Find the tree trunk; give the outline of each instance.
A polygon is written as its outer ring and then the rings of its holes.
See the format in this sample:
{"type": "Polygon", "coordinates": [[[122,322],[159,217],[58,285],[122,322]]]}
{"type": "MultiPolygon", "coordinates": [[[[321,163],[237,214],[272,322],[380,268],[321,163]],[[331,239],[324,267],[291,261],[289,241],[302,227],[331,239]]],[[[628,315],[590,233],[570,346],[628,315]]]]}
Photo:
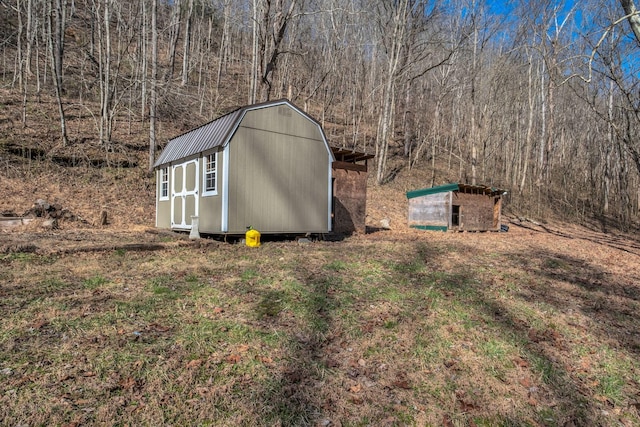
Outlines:
{"type": "Polygon", "coordinates": [[[185,30],[183,52],[182,77],[181,85],[185,87],[188,82],[189,64],[192,27],[193,4],[194,0],[189,0],[188,5],[188,9],[185,24],[185,30]]]}
{"type": "Polygon", "coordinates": [[[105,0],[104,6],[102,36],[100,41],[101,63],[101,110],[100,133],[100,140],[102,144],[107,144],[111,142],[110,120],[109,121],[110,111],[111,75],[111,38],[110,23],[111,15],[110,0],[105,0]]]}
{"type": "Polygon", "coordinates": [[[153,167],[155,160],[156,144],[157,96],[158,53],[158,36],[157,13],[157,8],[158,0],[152,0],[151,21],[152,41],[151,76],[149,119],[150,117],[149,136],[149,165],[148,172],[150,176],[153,174],[153,167]]]}
{"type": "Polygon", "coordinates": [[[229,34],[230,30],[230,12],[231,0],[224,0],[223,24],[219,52],[216,86],[216,92],[219,92],[223,71],[226,71],[229,53],[229,43],[230,38],[229,34]]]}
{"type": "Polygon", "coordinates": [[[15,63],[17,67],[17,72],[15,72],[13,77],[12,86],[15,86],[16,80],[18,81],[18,86],[21,92],[24,90],[24,69],[25,65],[24,62],[24,58],[22,50],[23,34],[24,31],[23,16],[21,1],[17,0],[15,9],[17,13],[17,26],[16,49],[16,59],[15,63]]]}
{"type": "Polygon", "coordinates": [[[169,55],[169,66],[165,77],[165,81],[168,81],[172,79],[175,71],[175,67],[177,47],[180,34],[181,22],[181,14],[182,0],[176,0],[172,6],[172,10],[170,28],[169,55]]]}
{"type": "Polygon", "coordinates": [[[259,13],[262,7],[262,0],[252,0],[252,45],[251,68],[249,88],[248,104],[253,104],[256,102],[258,82],[258,72],[260,59],[259,58],[259,49],[260,39],[258,19],[259,13]]]}
{"type": "Polygon", "coordinates": [[[627,19],[636,39],[637,43],[640,44],[640,16],[633,0],[620,0],[620,2],[626,15],[627,15],[627,19]]]}
{"type": "Polygon", "coordinates": [[[393,135],[392,121],[394,112],[393,108],[395,104],[395,87],[398,76],[401,53],[405,39],[406,20],[408,13],[408,0],[400,0],[397,5],[393,17],[393,30],[391,38],[391,46],[388,53],[387,66],[383,93],[382,108],[380,119],[379,133],[376,144],[377,161],[376,178],[376,183],[379,185],[383,183],[386,175],[386,166],[389,141],[393,135]]]}
{"type": "Polygon", "coordinates": [[[533,87],[534,83],[533,74],[533,59],[531,55],[529,57],[528,82],[528,114],[527,125],[524,148],[522,154],[524,158],[521,173],[519,185],[519,194],[523,193],[524,188],[527,178],[532,136],[534,121],[534,96],[533,87]]]}
{"type": "Polygon", "coordinates": [[[141,3],[142,13],[142,17],[141,21],[142,27],[142,32],[139,36],[141,47],[141,68],[140,72],[141,80],[141,95],[140,108],[141,110],[140,115],[143,121],[145,120],[147,107],[147,89],[148,57],[148,17],[147,0],[143,0],[141,3]]]}
{"type": "Polygon", "coordinates": [[[478,159],[477,150],[478,138],[477,134],[476,115],[476,105],[477,101],[476,96],[476,86],[477,64],[478,29],[474,21],[474,35],[473,48],[471,86],[471,101],[470,124],[471,156],[471,185],[477,185],[477,163],[478,159]]]}
{"type": "Polygon", "coordinates": [[[547,124],[547,98],[545,90],[545,79],[546,69],[544,61],[541,61],[541,65],[542,69],[540,73],[540,115],[541,125],[539,145],[538,174],[536,184],[539,186],[543,185],[543,176],[546,169],[546,158],[545,154],[546,146],[547,124]]]}
{"type": "Polygon", "coordinates": [[[64,40],[66,21],[66,0],[53,0],[50,4],[50,10],[48,14],[49,48],[51,60],[50,62],[52,72],[60,121],[62,145],[67,147],[68,143],[66,120],[62,98],[63,90],[63,73],[64,40]]]}

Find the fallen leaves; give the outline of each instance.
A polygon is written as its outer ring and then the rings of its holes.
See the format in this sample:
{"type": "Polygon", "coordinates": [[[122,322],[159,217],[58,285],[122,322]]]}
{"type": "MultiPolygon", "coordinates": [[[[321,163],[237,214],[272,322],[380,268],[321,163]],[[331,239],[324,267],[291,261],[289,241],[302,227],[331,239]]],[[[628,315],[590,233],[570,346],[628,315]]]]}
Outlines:
{"type": "Polygon", "coordinates": [[[258,361],[266,365],[273,365],[274,361],[271,357],[260,355],[258,355],[254,358],[258,361]]]}
{"type": "Polygon", "coordinates": [[[135,387],[137,383],[135,379],[131,376],[129,376],[122,378],[118,383],[118,384],[122,389],[127,390],[131,390],[135,387]]]}
{"type": "Polygon", "coordinates": [[[477,409],[479,406],[475,401],[473,397],[469,395],[466,390],[459,389],[455,391],[456,400],[460,408],[463,412],[470,412],[477,409]]]}
{"type": "MultiPolygon", "coordinates": [[[[245,344],[241,344],[235,348],[234,352],[228,355],[224,358],[224,361],[231,364],[235,364],[239,363],[242,359],[243,358],[243,354],[247,353],[250,349],[251,348],[249,345],[245,344]]],[[[265,360],[268,359],[267,357],[265,360]]]]}
{"type": "Polygon", "coordinates": [[[453,359],[447,359],[449,360],[445,360],[444,363],[445,367],[450,368],[454,368],[457,364],[458,363],[457,360],[453,359]]]}
{"type": "Polygon", "coordinates": [[[236,364],[240,362],[241,358],[241,355],[237,354],[231,354],[227,356],[226,356],[224,360],[228,363],[232,364],[236,364]]]}
{"type": "Polygon", "coordinates": [[[157,332],[163,333],[172,330],[172,327],[168,326],[166,326],[156,323],[150,323],[145,329],[146,331],[157,332]]]}
{"type": "Polygon", "coordinates": [[[401,378],[399,379],[398,379],[392,383],[394,387],[406,390],[410,390],[412,388],[409,382],[406,378],[401,378]]]}
{"type": "Polygon", "coordinates": [[[520,385],[521,385],[526,388],[532,387],[531,386],[531,380],[527,377],[523,378],[522,378],[518,381],[520,385]]]}
{"type": "Polygon", "coordinates": [[[195,389],[199,396],[203,398],[211,394],[211,389],[208,387],[207,387],[200,386],[195,389]]]}
{"type": "Polygon", "coordinates": [[[362,385],[360,384],[355,384],[350,387],[349,390],[352,393],[358,393],[362,391],[362,385]]]}
{"type": "Polygon", "coordinates": [[[192,359],[194,360],[190,360],[186,365],[187,370],[188,369],[192,369],[200,367],[202,365],[203,361],[202,359],[192,359]]]}
{"type": "Polygon", "coordinates": [[[530,363],[527,361],[518,356],[512,359],[513,363],[517,366],[524,369],[528,369],[530,367],[530,363]]]}
{"type": "Polygon", "coordinates": [[[37,318],[30,326],[32,329],[37,330],[38,330],[49,324],[50,323],[46,320],[42,318],[37,318]]]}

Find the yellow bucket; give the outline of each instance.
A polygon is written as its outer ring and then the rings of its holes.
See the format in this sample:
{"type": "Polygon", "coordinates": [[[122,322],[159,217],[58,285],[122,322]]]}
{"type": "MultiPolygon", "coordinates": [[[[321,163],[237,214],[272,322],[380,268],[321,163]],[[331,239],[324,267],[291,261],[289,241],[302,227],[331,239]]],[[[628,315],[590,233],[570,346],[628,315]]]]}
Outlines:
{"type": "Polygon", "coordinates": [[[260,245],[260,232],[250,227],[249,228],[248,230],[245,234],[245,236],[246,246],[253,247],[259,247],[260,245]]]}

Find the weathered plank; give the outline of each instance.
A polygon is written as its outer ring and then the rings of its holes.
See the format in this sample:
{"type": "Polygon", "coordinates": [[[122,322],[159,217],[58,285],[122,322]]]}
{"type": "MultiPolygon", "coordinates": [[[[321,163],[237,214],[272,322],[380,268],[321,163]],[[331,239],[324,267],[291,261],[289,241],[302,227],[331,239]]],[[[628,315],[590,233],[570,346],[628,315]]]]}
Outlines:
{"type": "Polygon", "coordinates": [[[0,217],[0,230],[7,230],[15,228],[29,223],[34,220],[34,218],[22,217],[0,217]]]}

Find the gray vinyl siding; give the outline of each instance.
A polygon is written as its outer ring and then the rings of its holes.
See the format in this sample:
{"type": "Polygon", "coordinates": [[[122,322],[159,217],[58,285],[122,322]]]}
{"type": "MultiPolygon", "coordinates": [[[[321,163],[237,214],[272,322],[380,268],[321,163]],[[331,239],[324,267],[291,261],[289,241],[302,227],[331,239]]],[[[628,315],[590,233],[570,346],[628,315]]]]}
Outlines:
{"type": "Polygon", "coordinates": [[[169,194],[169,198],[166,200],[160,200],[161,182],[161,169],[156,169],[156,199],[157,203],[156,214],[156,227],[161,228],[167,229],[171,228],[170,219],[170,215],[171,207],[170,203],[171,184],[172,186],[170,168],[169,166],[169,186],[168,190],[169,194]]]}
{"type": "Polygon", "coordinates": [[[318,126],[287,106],[275,106],[248,112],[230,142],[229,197],[229,233],[243,233],[249,225],[264,233],[288,233],[311,232],[323,233],[329,231],[329,161],[330,157],[318,126]]]}
{"type": "MultiPolygon", "coordinates": [[[[223,162],[223,155],[219,150],[217,160],[217,195],[205,196],[200,197],[199,231],[203,233],[211,233],[213,234],[221,232],[222,210],[222,190],[224,169],[226,166],[223,162]]],[[[200,194],[202,195],[205,189],[204,174],[205,163],[203,159],[200,163],[199,177],[201,184],[201,189],[200,194]]],[[[206,151],[203,157],[211,153],[206,151]]]]}

